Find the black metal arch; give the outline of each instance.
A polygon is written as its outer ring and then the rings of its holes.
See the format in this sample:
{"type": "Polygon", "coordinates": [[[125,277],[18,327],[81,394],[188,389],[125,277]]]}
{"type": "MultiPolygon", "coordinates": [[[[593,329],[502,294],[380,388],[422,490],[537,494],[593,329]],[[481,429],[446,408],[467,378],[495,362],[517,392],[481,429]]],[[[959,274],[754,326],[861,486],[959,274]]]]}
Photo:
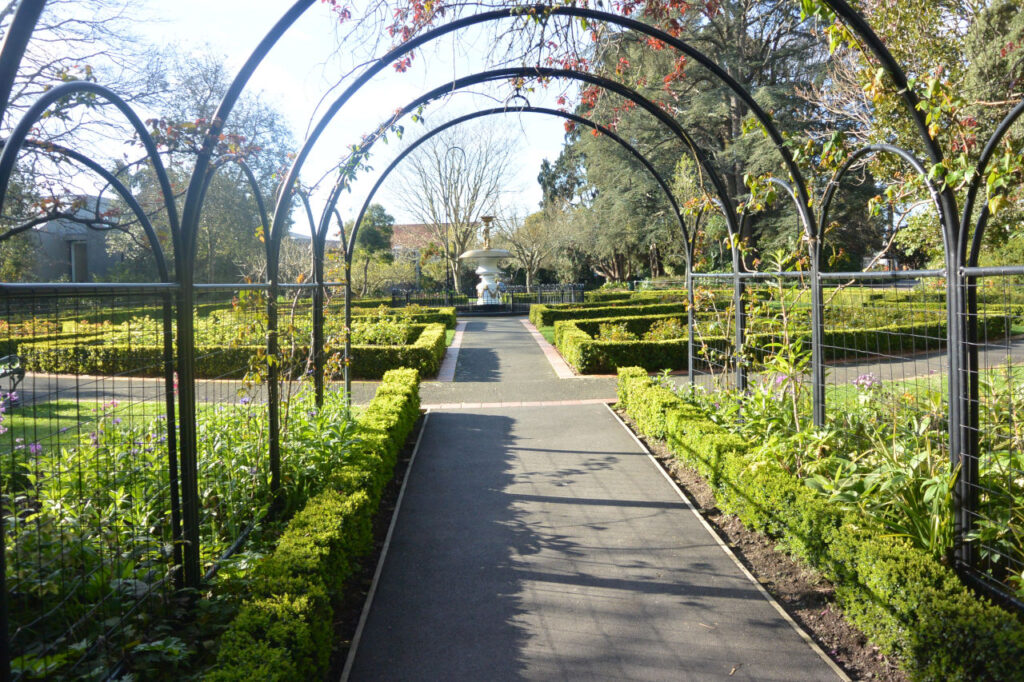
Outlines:
{"type": "MultiPolygon", "coordinates": [[[[652,102],[630,88],[606,78],[572,70],[541,67],[509,67],[465,76],[425,93],[397,111],[402,115],[428,102],[463,88],[481,83],[516,78],[562,78],[586,82],[604,88],[634,102],[656,118],[689,147],[710,179],[725,209],[727,220],[732,221],[733,230],[737,229],[735,213],[727,188],[702,148],[697,145],[681,125],[652,102]]],[[[310,136],[289,172],[289,178],[284,181],[287,192],[289,179],[293,184],[295,177],[301,169],[300,163],[308,154],[309,150],[317,141],[317,135],[310,136]]],[[[275,226],[271,236],[277,240],[281,239],[283,216],[279,211],[284,198],[283,192],[274,218],[275,226]]],[[[340,193],[340,186],[336,185],[326,206],[333,207],[340,193]]],[[[335,114],[328,113],[316,128],[321,131],[326,127],[327,119],[335,114]]],[[[353,250],[356,230],[349,237],[348,251],[353,250]]],[[[370,139],[361,151],[369,151],[375,140],[370,139]]],[[[336,103],[347,96],[343,94],[336,103]]]]}
{"type": "MultiPolygon", "coordinates": [[[[325,126],[350,97],[388,64],[434,39],[472,25],[542,12],[547,16],[566,16],[610,23],[656,38],[682,52],[707,68],[741,98],[763,125],[777,147],[803,201],[804,223],[814,225],[809,213],[810,198],[802,174],[784,145],[784,141],[768,115],[745,89],[723,69],[701,52],[683,41],[639,21],[596,10],[574,7],[522,6],[484,12],[457,20],[429,31],[393,49],[370,65],[337,99],[311,133],[308,141],[315,141],[322,133],[325,126]]],[[[299,0],[285,14],[267,35],[250,57],[232,84],[214,117],[207,141],[197,161],[196,175],[200,176],[205,173],[213,147],[213,141],[223,128],[224,122],[255,69],[284,32],[312,4],[314,0],[299,0]]],[[[284,189],[275,210],[275,224],[285,206],[286,197],[312,146],[304,144],[284,182],[284,189]]],[[[194,176],[187,195],[183,223],[187,232],[194,231],[201,203],[198,199],[194,176]]],[[[840,0],[825,0],[830,6],[835,2],[838,6],[837,11],[851,10],[840,0]]]]}
{"type": "MultiPolygon", "coordinates": [[[[234,163],[242,170],[252,192],[261,224],[266,231],[268,223],[268,217],[261,189],[251,168],[241,156],[231,154],[220,157],[212,163],[205,179],[202,189],[201,203],[205,201],[205,196],[210,185],[218,170],[230,163],[234,163]]],[[[269,256],[266,242],[269,241],[264,237],[264,252],[269,256]]],[[[194,250],[190,257],[193,261],[196,255],[194,250]]],[[[192,246],[195,250],[199,242],[195,241],[192,246]]],[[[270,265],[268,261],[268,275],[270,265]]]]}
{"type": "MultiPolygon", "coordinates": [[[[670,203],[684,238],[688,242],[690,234],[672,191],[662,176],[644,155],[609,128],[584,117],[571,113],[548,108],[526,105],[512,108],[500,107],[477,111],[448,121],[429,131],[400,153],[382,173],[369,192],[353,224],[353,233],[358,232],[358,227],[375,195],[381,186],[402,161],[428,140],[448,129],[475,119],[494,115],[520,113],[537,113],[566,119],[600,132],[618,144],[639,161],[654,178],[670,203]]],[[[351,262],[351,251],[345,256],[351,262]]],[[[355,237],[351,238],[353,245],[355,237]]]]}
{"type": "MultiPolygon", "coordinates": [[[[533,67],[509,67],[466,76],[425,93],[397,111],[391,122],[397,121],[400,117],[426,103],[460,89],[480,83],[515,78],[564,78],[586,82],[606,89],[634,102],[656,118],[688,146],[714,186],[731,232],[738,233],[739,227],[728,190],[704,151],[690,137],[684,128],[658,106],[635,91],[617,82],[595,75],[564,69],[533,67]]],[[[274,218],[274,227],[271,231],[271,241],[278,246],[283,236],[283,215],[287,208],[288,194],[294,185],[302,163],[331,118],[341,109],[339,103],[350,95],[343,93],[316,127],[317,132],[308,138],[283,184],[274,218]]],[[[353,228],[346,251],[345,310],[346,329],[351,327],[350,255],[353,251],[358,231],[358,222],[353,228]]],[[[339,181],[335,186],[321,218],[321,238],[326,232],[325,225],[340,195],[342,185],[339,181]]],[[[346,333],[344,375],[346,395],[350,394],[350,374],[347,361],[351,356],[350,339],[346,333]]],[[[373,137],[360,150],[360,154],[366,154],[375,142],[373,137]]]]}
{"type": "MultiPolygon", "coordinates": [[[[942,208],[940,191],[929,179],[927,170],[922,162],[910,152],[897,146],[886,144],[871,144],[856,150],[836,172],[824,191],[819,211],[819,233],[823,235],[828,221],[832,202],[844,178],[858,161],[868,155],[882,153],[891,154],[900,158],[916,172],[920,175],[926,186],[935,206],[937,213],[941,215],[942,208]]],[[[947,250],[955,247],[946,241],[948,236],[945,230],[940,230],[944,245],[947,250]]]]}
{"type": "Polygon", "coordinates": [[[120,111],[136,132],[146,151],[147,157],[157,176],[167,213],[174,246],[176,270],[179,276],[183,273],[180,256],[181,230],[170,182],[154,141],[138,116],[125,101],[108,88],[91,82],[77,81],[58,85],[41,95],[25,113],[8,137],[0,154],[0,210],[2,210],[13,170],[19,153],[24,146],[33,126],[40,121],[42,116],[51,105],[65,97],[81,93],[91,93],[106,100],[120,111]]]}
{"type": "MultiPolygon", "coordinates": [[[[127,205],[138,221],[153,251],[159,277],[161,282],[166,283],[171,281],[164,252],[149,217],[127,187],[116,176],[101,165],[87,156],[66,147],[51,143],[42,143],[26,140],[25,146],[45,151],[57,153],[79,163],[94,172],[110,185],[113,190],[127,205]]],[[[10,230],[0,235],[0,243],[15,236],[21,232],[10,230]]]]}
{"type": "Polygon", "coordinates": [[[978,218],[973,235],[970,251],[966,251],[966,242],[970,221],[977,199],[977,195],[989,164],[1004,137],[1008,134],[1013,125],[1024,113],[1024,100],[1022,100],[1003,119],[987,143],[976,166],[975,176],[969,187],[962,211],[959,239],[957,245],[957,260],[970,268],[977,266],[983,236],[990,217],[987,203],[978,218]]]}

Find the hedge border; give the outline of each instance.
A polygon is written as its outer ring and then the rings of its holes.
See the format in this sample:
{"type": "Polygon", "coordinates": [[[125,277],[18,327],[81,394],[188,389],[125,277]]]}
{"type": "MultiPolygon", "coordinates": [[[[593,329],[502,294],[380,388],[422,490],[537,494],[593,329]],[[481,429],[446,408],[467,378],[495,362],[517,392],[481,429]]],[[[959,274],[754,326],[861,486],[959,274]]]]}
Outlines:
{"type": "MultiPolygon", "coordinates": [[[[157,377],[163,376],[163,346],[96,343],[102,338],[90,337],[85,343],[79,339],[18,345],[18,352],[27,371],[46,373],[93,374],[126,374],[157,377]]],[[[420,329],[413,344],[398,346],[352,345],[352,368],[354,378],[379,379],[390,369],[409,367],[416,369],[424,376],[436,376],[446,350],[446,327],[442,322],[414,326],[420,329]]],[[[195,348],[195,369],[197,378],[241,378],[247,371],[252,358],[265,349],[261,346],[200,346],[195,348]]],[[[308,354],[308,347],[298,347],[295,352],[302,358],[308,354]]]]}
{"type": "Polygon", "coordinates": [[[565,320],[579,320],[603,318],[615,315],[624,316],[639,316],[657,313],[665,314],[674,313],[686,313],[688,308],[687,301],[679,302],[626,304],[620,303],[616,305],[596,304],[556,304],[552,305],[536,304],[531,306],[529,316],[530,321],[537,327],[552,326],[558,321],[565,320]]]}
{"type": "Polygon", "coordinates": [[[755,445],[719,426],[693,404],[654,383],[641,367],[619,369],[618,394],[620,403],[645,436],[665,440],[675,457],[698,471],[713,487],[718,505],[726,512],[734,514],[747,526],[779,540],[790,552],[823,573],[836,587],[836,597],[846,616],[886,653],[897,656],[913,680],[1024,680],[1024,625],[1014,615],[971,593],[950,569],[904,539],[889,535],[877,522],[856,511],[846,511],[830,503],[774,462],[750,457],[755,445]]]}
{"type": "Polygon", "coordinates": [[[222,638],[215,667],[204,678],[216,682],[322,679],[327,672],[332,646],[334,606],[340,601],[345,582],[372,547],[373,523],[384,487],[392,479],[397,456],[419,417],[418,373],[410,368],[388,371],[371,402],[356,420],[359,441],[331,479],[328,489],[310,499],[287,525],[274,551],[254,569],[250,598],[245,601],[222,638]]]}
{"type": "MultiPolygon", "coordinates": [[[[620,323],[639,336],[658,320],[686,318],[684,314],[656,316],[613,317],[588,320],[560,320],[554,326],[555,345],[565,360],[581,374],[613,373],[620,367],[639,365],[650,371],[685,369],[687,365],[688,339],[661,341],[602,341],[592,337],[603,323],[620,323]]],[[[942,320],[858,329],[825,329],[824,337],[828,361],[857,359],[861,353],[865,357],[878,353],[912,353],[918,350],[938,350],[945,347],[946,321],[942,320]],[[923,336],[936,340],[925,348],[916,348],[916,339],[923,336]],[[902,346],[902,338],[910,338],[914,347],[907,349],[902,346]],[[846,353],[841,356],[836,352],[842,348],[846,353]]],[[[1005,334],[1010,320],[1007,315],[990,315],[979,319],[979,338],[993,338],[1005,334]]],[[[763,359],[770,344],[780,340],[779,334],[753,333],[747,335],[747,347],[754,361],[763,359]]],[[[732,353],[732,336],[705,335],[699,340],[712,350],[732,353]]],[[[810,348],[810,331],[791,334],[791,340],[803,340],[805,350],[810,348]]]]}

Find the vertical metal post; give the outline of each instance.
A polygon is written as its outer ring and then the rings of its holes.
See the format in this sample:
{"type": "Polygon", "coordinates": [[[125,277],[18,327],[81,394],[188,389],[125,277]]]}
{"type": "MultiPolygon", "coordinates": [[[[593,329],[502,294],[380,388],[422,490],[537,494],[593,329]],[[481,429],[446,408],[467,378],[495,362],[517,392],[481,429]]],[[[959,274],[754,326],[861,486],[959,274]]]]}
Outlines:
{"type": "Polygon", "coordinates": [[[171,295],[167,294],[164,298],[163,311],[163,324],[165,400],[168,456],[168,479],[170,496],[172,535],[172,556],[174,564],[174,583],[179,589],[184,585],[183,564],[179,468],[177,442],[177,425],[175,405],[175,363],[173,329],[173,319],[174,313],[171,295]]]}
{"type": "Polygon", "coordinates": [[[268,452],[271,477],[270,487],[275,511],[279,508],[281,480],[280,463],[280,425],[279,421],[280,409],[279,381],[280,377],[280,360],[278,330],[278,308],[277,304],[278,286],[276,272],[270,278],[267,294],[267,343],[266,350],[267,354],[268,438],[268,452]]]}
{"type": "Polygon", "coordinates": [[[351,407],[351,362],[352,358],[351,349],[351,268],[350,259],[346,255],[344,273],[344,283],[345,287],[344,298],[344,342],[343,373],[346,409],[351,407]]]}
{"type": "Polygon", "coordinates": [[[688,304],[687,309],[687,326],[688,330],[687,359],[687,369],[689,382],[691,389],[695,386],[694,365],[694,352],[693,354],[695,335],[695,299],[693,283],[692,269],[688,262],[686,272],[687,300],[688,304]]]}
{"type": "MultiPolygon", "coordinates": [[[[973,567],[977,560],[975,543],[966,541],[973,528],[973,520],[979,510],[979,469],[978,465],[980,416],[979,411],[979,399],[977,305],[976,277],[964,275],[957,269],[960,298],[958,304],[963,307],[962,324],[957,325],[956,354],[959,358],[962,370],[958,388],[960,396],[960,446],[959,457],[955,451],[951,451],[951,460],[955,468],[958,462],[960,467],[956,490],[955,521],[957,531],[956,560],[963,568],[973,567]]],[[[952,347],[954,340],[951,336],[948,341],[952,347]]],[[[952,385],[952,368],[950,381],[952,385]]]]}
{"type": "Polygon", "coordinates": [[[738,391],[747,391],[747,383],[746,368],[743,361],[742,355],[745,342],[745,325],[746,317],[744,297],[745,284],[740,275],[738,268],[734,268],[733,281],[734,285],[735,335],[733,358],[735,377],[735,386],[738,391]]]}
{"type": "Polygon", "coordinates": [[[825,395],[824,340],[824,312],[823,289],[820,274],[820,239],[815,236],[810,243],[812,314],[811,326],[812,402],[813,423],[817,427],[824,427],[826,414],[825,395]]]}
{"type": "Polygon", "coordinates": [[[324,329],[324,306],[326,298],[324,279],[324,254],[314,235],[313,275],[314,279],[313,295],[311,352],[313,364],[315,403],[318,408],[323,407],[325,386],[324,329]]]}
{"type": "Polygon", "coordinates": [[[178,338],[177,358],[178,364],[178,392],[181,482],[181,500],[184,582],[187,587],[199,588],[202,577],[200,568],[198,470],[194,353],[195,349],[194,311],[195,299],[191,266],[179,268],[180,286],[177,316],[178,338]]]}

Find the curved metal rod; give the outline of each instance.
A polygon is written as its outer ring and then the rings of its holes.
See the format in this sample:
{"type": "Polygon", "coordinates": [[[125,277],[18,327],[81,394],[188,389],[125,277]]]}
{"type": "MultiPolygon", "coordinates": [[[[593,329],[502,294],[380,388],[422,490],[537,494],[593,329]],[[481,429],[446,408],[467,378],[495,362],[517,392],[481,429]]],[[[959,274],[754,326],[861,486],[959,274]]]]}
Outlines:
{"type": "MultiPolygon", "coordinates": [[[[861,148],[854,152],[832,178],[824,191],[821,203],[820,214],[819,233],[823,235],[828,222],[831,204],[842,180],[856,162],[867,155],[875,153],[887,153],[895,155],[903,160],[923,178],[939,216],[942,215],[941,193],[928,178],[928,173],[921,161],[908,151],[894,145],[882,144],[872,144],[861,148]]],[[[948,237],[946,229],[940,230],[947,253],[951,253],[952,245],[947,241],[948,237]]]]}
{"type": "MultiPolygon", "coordinates": [[[[749,214],[745,211],[738,214],[739,221],[737,225],[731,225],[728,216],[726,209],[720,199],[715,198],[711,201],[726,218],[726,224],[733,265],[733,274],[739,274],[743,269],[741,255],[737,244],[739,235],[743,232],[749,218],[749,214]]],[[[694,239],[694,249],[696,245],[696,236],[694,239]]]]}
{"type": "MultiPolygon", "coordinates": [[[[924,115],[918,108],[919,100],[915,92],[910,88],[907,76],[882,41],[860,14],[844,0],[822,0],[847,26],[863,39],[865,44],[892,79],[917,130],[924,143],[928,155],[933,164],[943,163],[944,157],[942,151],[930,134],[924,115]]],[[[944,242],[954,245],[958,239],[957,210],[956,199],[951,187],[946,186],[940,192],[939,216],[944,230],[950,232],[944,242]]],[[[947,252],[947,256],[951,257],[955,254],[947,252]]]]}
{"type": "Polygon", "coordinates": [[[796,207],[799,215],[804,226],[804,232],[809,240],[815,239],[816,235],[815,231],[817,226],[812,222],[807,222],[814,219],[802,209],[802,205],[794,188],[790,183],[780,178],[770,176],[767,181],[783,189],[791,199],[796,207]]]}
{"type": "Polygon", "coordinates": [[[181,238],[177,210],[169,179],[154,141],[137,115],[125,101],[106,87],[91,82],[75,81],[56,86],[39,97],[26,111],[7,139],[0,157],[0,211],[3,206],[17,157],[34,125],[39,121],[48,107],[60,99],[79,93],[89,93],[99,96],[115,106],[125,117],[134,129],[144,147],[158,180],[163,196],[175,250],[176,273],[181,274],[182,261],[180,256],[181,238]]]}
{"type": "MultiPolygon", "coordinates": [[[[95,161],[85,155],[57,144],[26,141],[24,145],[44,150],[52,151],[67,157],[81,164],[94,172],[104,179],[127,204],[138,220],[152,248],[161,282],[171,282],[164,252],[156,233],[148,216],[128,188],[112,173],[95,161]]],[[[11,233],[0,234],[0,242],[6,240],[11,233]]]]}
{"type": "MultiPolygon", "coordinates": [[[[633,30],[670,45],[707,68],[741,99],[764,127],[776,145],[804,203],[809,207],[810,199],[806,184],[798,167],[793,160],[771,118],[739,83],[707,56],[684,41],[639,21],[600,11],[576,7],[539,7],[548,16],[565,16],[605,22],[633,30]]],[[[214,116],[207,140],[199,156],[186,198],[183,225],[191,240],[198,223],[198,213],[201,208],[195,177],[205,174],[214,143],[240,94],[257,66],[284,33],[314,1],[299,0],[288,10],[256,48],[233,82],[214,116]]],[[[538,6],[520,6],[506,9],[488,11],[453,21],[422,34],[393,49],[370,65],[334,102],[311,133],[308,142],[315,142],[340,108],[366,83],[389,64],[430,41],[463,28],[486,22],[537,14],[538,6]]],[[[285,208],[285,199],[312,146],[307,142],[297,156],[284,183],[284,189],[275,212],[275,223],[283,218],[279,209],[285,208]]]]}
{"type": "MultiPolygon", "coordinates": [[[[538,113],[566,119],[599,131],[618,144],[637,159],[651,174],[662,189],[670,203],[681,228],[684,239],[688,243],[690,235],[675,198],[668,184],[646,157],[614,132],[604,126],[578,115],[543,107],[535,107],[527,105],[511,108],[499,107],[470,113],[447,122],[433,129],[418,139],[414,144],[403,150],[383,172],[370,190],[354,222],[353,232],[357,231],[373,198],[380,187],[400,163],[420,146],[435,136],[448,129],[475,119],[487,116],[512,113],[538,113]]],[[[327,206],[325,214],[334,207],[327,206]]]]}
{"type": "MultiPolygon", "coordinates": [[[[205,202],[205,197],[210,185],[218,170],[229,163],[233,163],[240,167],[247,180],[254,197],[260,221],[266,233],[269,220],[261,190],[254,174],[249,166],[242,157],[233,154],[221,157],[211,164],[203,185],[201,199],[201,204],[205,202]]],[[[268,240],[265,233],[264,240],[264,247],[265,255],[268,251],[267,244],[268,240]]]]}
{"type": "Polygon", "coordinates": [[[15,79],[29,41],[45,5],[45,0],[22,0],[16,7],[14,16],[7,30],[0,53],[0,114],[4,113],[8,106],[15,79]]]}
{"type": "MultiPolygon", "coordinates": [[[[462,88],[484,82],[526,77],[559,78],[582,81],[607,89],[632,101],[650,113],[688,145],[711,180],[719,197],[723,203],[727,221],[731,221],[731,227],[736,231],[736,215],[725,184],[704,152],[678,123],[656,105],[631,89],[621,84],[602,77],[570,70],[538,67],[509,67],[463,77],[439,87],[421,96],[402,109],[398,110],[400,114],[416,108],[422,104],[462,88]]],[[[303,161],[311,146],[316,143],[316,137],[311,136],[298,156],[285,182],[285,189],[295,182],[303,161]]],[[[272,235],[275,240],[279,240],[283,231],[284,213],[279,209],[274,218],[275,226],[272,235]]],[[[355,243],[354,231],[349,237],[348,254],[353,251],[355,243]]],[[[340,187],[336,185],[329,206],[333,205],[334,195],[340,194],[340,187]]],[[[370,140],[361,152],[371,148],[374,140],[370,140]]],[[[317,128],[323,130],[326,121],[321,121],[317,128]]]]}
{"type": "Polygon", "coordinates": [[[308,193],[303,190],[296,190],[296,194],[301,200],[309,225],[311,236],[311,245],[313,262],[316,263],[317,256],[323,258],[324,254],[322,250],[318,252],[317,247],[319,228],[314,218],[309,199],[308,193]]]}
{"type": "Polygon", "coordinates": [[[976,174],[969,187],[962,212],[957,255],[959,262],[971,267],[976,266],[980,253],[981,241],[990,216],[987,204],[982,210],[975,227],[970,252],[966,253],[966,240],[969,224],[981,183],[984,178],[987,167],[1003,139],[1015,123],[1024,113],[1024,100],[1021,100],[1001,122],[987,143],[976,165],[976,174]]]}
{"type": "Polygon", "coordinates": [[[202,206],[203,187],[214,149],[228,117],[255,70],[280,38],[309,7],[315,4],[315,0],[298,0],[281,17],[252,52],[230,85],[211,120],[211,124],[196,161],[186,194],[182,215],[182,226],[184,247],[182,259],[189,266],[194,260],[199,219],[202,206]]]}

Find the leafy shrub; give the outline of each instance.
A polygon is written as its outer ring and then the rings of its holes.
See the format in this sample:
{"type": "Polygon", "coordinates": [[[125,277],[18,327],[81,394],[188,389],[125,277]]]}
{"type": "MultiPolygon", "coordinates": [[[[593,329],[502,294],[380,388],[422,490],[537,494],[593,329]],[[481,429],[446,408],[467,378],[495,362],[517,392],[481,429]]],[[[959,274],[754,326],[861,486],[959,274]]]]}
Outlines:
{"type": "Polygon", "coordinates": [[[644,341],[658,341],[678,339],[683,339],[688,337],[688,328],[680,318],[666,318],[655,321],[643,336],[644,341]]]}
{"type": "Polygon", "coordinates": [[[598,340],[615,342],[622,341],[633,341],[638,340],[637,335],[630,331],[625,324],[610,322],[608,323],[603,323],[599,325],[598,340]]]}

